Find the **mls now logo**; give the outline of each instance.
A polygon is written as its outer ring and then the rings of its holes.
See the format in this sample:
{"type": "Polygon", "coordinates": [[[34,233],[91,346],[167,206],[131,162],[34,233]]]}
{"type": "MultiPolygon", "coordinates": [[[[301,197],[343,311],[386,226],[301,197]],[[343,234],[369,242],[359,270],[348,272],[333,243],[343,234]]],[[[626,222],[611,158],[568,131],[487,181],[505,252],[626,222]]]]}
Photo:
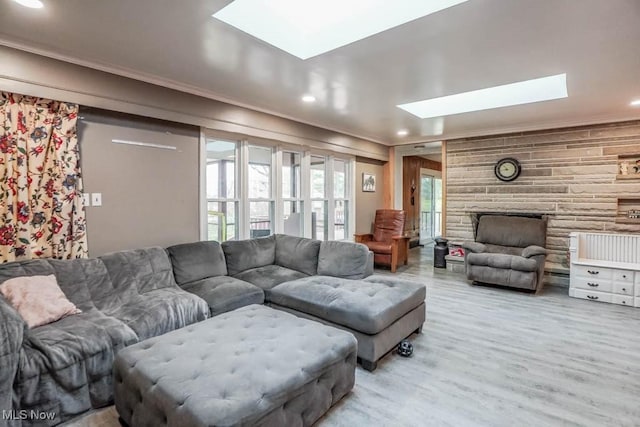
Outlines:
{"type": "Polygon", "coordinates": [[[2,419],[5,420],[54,420],[56,416],[56,413],[52,411],[24,410],[2,410],[2,419]]]}

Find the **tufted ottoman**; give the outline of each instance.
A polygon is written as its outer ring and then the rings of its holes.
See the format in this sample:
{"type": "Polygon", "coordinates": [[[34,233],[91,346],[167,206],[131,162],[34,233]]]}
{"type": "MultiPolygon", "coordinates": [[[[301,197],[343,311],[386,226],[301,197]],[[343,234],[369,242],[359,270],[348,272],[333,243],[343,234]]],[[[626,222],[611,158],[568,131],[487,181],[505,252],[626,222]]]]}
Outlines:
{"type": "Polygon", "coordinates": [[[115,405],[122,420],[132,426],[222,426],[251,425],[266,426],[311,425],[354,387],[357,343],[352,334],[260,305],[250,305],[131,346],[119,352],[114,363],[115,405]]]}
{"type": "Polygon", "coordinates": [[[358,341],[358,357],[363,368],[371,371],[376,369],[377,361],[392,349],[403,339],[415,332],[420,332],[425,319],[425,301],[426,291],[423,284],[380,275],[373,275],[361,280],[355,280],[324,276],[312,276],[284,283],[273,288],[270,294],[270,303],[275,308],[346,330],[354,334],[358,341]]]}

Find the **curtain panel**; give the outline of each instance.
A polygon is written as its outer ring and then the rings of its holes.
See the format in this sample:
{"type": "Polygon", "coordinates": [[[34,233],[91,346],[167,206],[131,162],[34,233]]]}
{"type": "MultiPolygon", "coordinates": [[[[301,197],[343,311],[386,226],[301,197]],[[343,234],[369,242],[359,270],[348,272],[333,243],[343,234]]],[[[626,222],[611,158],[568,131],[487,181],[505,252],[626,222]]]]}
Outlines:
{"type": "Polygon", "coordinates": [[[76,127],[79,105],[3,92],[0,93],[0,262],[39,258],[53,258],[66,259],[87,257],[86,221],[83,203],[79,148],[76,127]]]}

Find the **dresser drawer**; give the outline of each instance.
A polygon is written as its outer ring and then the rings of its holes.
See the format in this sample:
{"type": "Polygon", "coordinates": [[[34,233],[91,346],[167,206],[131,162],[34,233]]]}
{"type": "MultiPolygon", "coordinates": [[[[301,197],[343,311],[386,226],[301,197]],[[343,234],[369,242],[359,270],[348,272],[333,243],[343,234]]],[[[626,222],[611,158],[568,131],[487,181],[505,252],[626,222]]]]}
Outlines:
{"type": "Polygon", "coordinates": [[[633,284],[617,283],[614,282],[612,285],[612,292],[616,294],[628,295],[633,296],[634,286],[633,284]]]}
{"type": "Polygon", "coordinates": [[[614,269],[597,267],[582,265],[574,265],[571,273],[577,275],[575,276],[588,277],[609,280],[613,278],[614,269]]]}
{"type": "Polygon", "coordinates": [[[633,297],[622,295],[612,295],[612,303],[622,305],[633,306],[634,302],[633,297]]]}
{"type": "Polygon", "coordinates": [[[635,296],[640,298],[640,284],[636,284],[635,287],[635,296]]]}
{"type": "Polygon", "coordinates": [[[634,273],[633,271],[625,270],[614,270],[613,274],[613,278],[614,282],[623,283],[628,283],[630,284],[634,283],[634,273]]]}
{"type": "Polygon", "coordinates": [[[577,298],[585,299],[593,301],[601,302],[605,302],[612,303],[612,294],[605,293],[601,292],[590,291],[579,289],[570,289],[570,295],[577,298]]]}
{"type": "MultiPolygon", "coordinates": [[[[575,277],[570,280],[571,287],[583,289],[592,291],[607,292],[613,292],[612,282],[608,280],[602,280],[601,278],[575,277]]],[[[631,286],[628,287],[631,288],[631,286]]]]}

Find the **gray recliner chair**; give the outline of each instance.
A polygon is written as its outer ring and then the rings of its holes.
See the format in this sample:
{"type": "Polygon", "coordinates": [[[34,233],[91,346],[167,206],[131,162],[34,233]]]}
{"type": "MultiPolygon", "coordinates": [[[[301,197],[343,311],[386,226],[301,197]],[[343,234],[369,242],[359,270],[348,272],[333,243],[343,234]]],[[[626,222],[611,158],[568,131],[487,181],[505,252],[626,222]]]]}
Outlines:
{"type": "Polygon", "coordinates": [[[542,290],[546,252],[546,232],[547,224],[546,219],[500,215],[482,215],[478,222],[475,242],[466,242],[462,245],[466,249],[465,262],[465,270],[468,279],[476,282],[532,290],[538,293],[542,290]]]}

